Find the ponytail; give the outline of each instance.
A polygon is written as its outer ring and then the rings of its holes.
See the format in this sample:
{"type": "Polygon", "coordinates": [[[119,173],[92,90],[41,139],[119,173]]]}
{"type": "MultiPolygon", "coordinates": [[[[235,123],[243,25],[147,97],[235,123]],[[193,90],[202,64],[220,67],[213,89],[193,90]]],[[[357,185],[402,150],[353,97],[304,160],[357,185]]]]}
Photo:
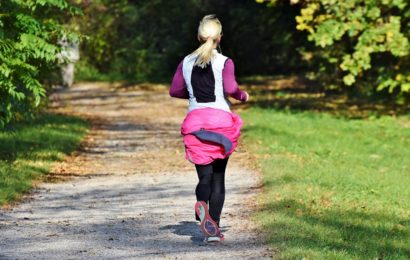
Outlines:
{"type": "Polygon", "coordinates": [[[215,15],[206,15],[201,21],[198,30],[198,39],[202,42],[201,46],[192,53],[193,56],[196,56],[196,60],[194,65],[198,66],[202,68],[206,67],[211,61],[214,56],[214,51],[213,53],[214,45],[220,36],[222,31],[222,27],[220,22],[215,15]]]}
{"type": "Polygon", "coordinates": [[[195,55],[197,55],[197,58],[194,65],[198,66],[202,68],[206,67],[208,63],[212,60],[214,54],[213,53],[213,46],[215,41],[210,37],[208,37],[206,41],[197,49],[192,53],[195,55]]]}

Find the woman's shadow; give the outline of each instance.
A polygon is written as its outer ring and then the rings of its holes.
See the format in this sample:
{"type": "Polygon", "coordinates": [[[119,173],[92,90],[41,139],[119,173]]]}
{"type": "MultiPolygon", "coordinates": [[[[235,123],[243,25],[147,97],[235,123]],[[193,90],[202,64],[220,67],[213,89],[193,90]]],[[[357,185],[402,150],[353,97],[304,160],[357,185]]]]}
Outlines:
{"type": "MultiPolygon", "coordinates": [[[[160,230],[171,230],[171,232],[177,235],[184,236],[190,236],[190,239],[193,243],[198,244],[203,244],[204,235],[201,232],[199,228],[199,222],[191,221],[182,221],[177,224],[173,225],[168,225],[160,227],[160,230]]],[[[229,226],[225,226],[221,228],[221,232],[226,232],[229,228],[229,226]]]]}

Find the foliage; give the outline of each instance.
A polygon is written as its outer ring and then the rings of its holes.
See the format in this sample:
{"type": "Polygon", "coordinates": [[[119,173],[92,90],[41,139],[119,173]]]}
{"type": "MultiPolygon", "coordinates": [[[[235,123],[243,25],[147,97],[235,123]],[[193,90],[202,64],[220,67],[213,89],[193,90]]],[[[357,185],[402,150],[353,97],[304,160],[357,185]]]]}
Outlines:
{"type": "Polygon", "coordinates": [[[300,15],[296,16],[297,29],[309,33],[308,39],[323,49],[314,53],[327,62],[328,68],[321,71],[336,76],[333,80],[341,79],[345,85],[350,86],[357,82],[361,85],[369,85],[370,91],[387,89],[391,93],[396,88],[403,92],[410,92],[410,62],[409,51],[410,11],[408,1],[404,0],[349,0],[345,1],[325,0],[311,0],[297,1],[292,3],[299,3],[302,7],[300,15]]]}
{"type": "Polygon", "coordinates": [[[53,162],[62,160],[65,156],[77,148],[84,136],[88,127],[86,122],[77,118],[67,116],[51,114],[40,114],[35,120],[9,124],[8,128],[12,128],[12,131],[8,130],[0,132],[0,206],[19,198],[21,194],[31,188],[33,181],[48,173],[53,162]]]}
{"type": "Polygon", "coordinates": [[[44,71],[48,71],[56,62],[56,55],[60,49],[56,44],[57,40],[67,33],[58,17],[62,10],[73,14],[75,10],[64,0],[11,0],[7,1],[1,1],[0,6],[0,110],[0,129],[13,119],[18,119],[28,114],[39,105],[41,101],[45,96],[46,92],[44,87],[41,83],[41,76],[44,71]]]}
{"type": "MultiPolygon", "coordinates": [[[[81,32],[88,36],[82,47],[82,56],[84,60],[79,72],[82,79],[99,78],[107,78],[117,80],[123,79],[131,81],[137,81],[146,79],[151,76],[151,79],[158,79],[169,73],[168,64],[173,61],[168,56],[179,56],[181,42],[171,40],[177,37],[185,38],[180,35],[186,34],[187,29],[183,23],[190,18],[189,3],[181,6],[179,1],[131,1],[123,0],[117,1],[99,0],[97,1],[84,1],[80,5],[85,15],[77,19],[81,32]],[[102,74],[102,76],[96,75],[95,70],[102,74]]],[[[174,57],[174,63],[179,62],[174,57]]]]}
{"type": "Polygon", "coordinates": [[[337,118],[325,113],[281,111],[254,107],[240,113],[246,123],[243,132],[246,145],[258,160],[263,176],[263,192],[259,199],[262,210],[254,215],[266,233],[271,246],[278,249],[277,259],[410,259],[409,243],[410,239],[410,212],[409,189],[410,149],[409,117],[396,117],[385,116],[363,120],[348,120],[344,118],[337,118]]]}
{"type": "MultiPolygon", "coordinates": [[[[96,1],[85,1],[80,5],[85,15],[79,18],[77,22],[80,26],[82,33],[89,36],[82,46],[82,56],[87,64],[96,69],[103,75],[116,79],[122,78],[133,81],[146,80],[169,80],[182,58],[194,50],[199,44],[196,38],[196,32],[199,21],[204,14],[216,13],[223,25],[222,52],[233,59],[239,75],[295,72],[303,68],[304,64],[294,50],[297,45],[308,44],[303,34],[297,34],[296,24],[293,18],[298,12],[298,7],[286,5],[278,5],[272,9],[268,9],[252,1],[242,0],[200,0],[186,0],[183,5],[178,0],[134,1],[121,0],[117,1],[100,0],[96,1]]],[[[83,63],[79,72],[85,78],[97,78],[92,69],[87,69],[83,63]]]]}

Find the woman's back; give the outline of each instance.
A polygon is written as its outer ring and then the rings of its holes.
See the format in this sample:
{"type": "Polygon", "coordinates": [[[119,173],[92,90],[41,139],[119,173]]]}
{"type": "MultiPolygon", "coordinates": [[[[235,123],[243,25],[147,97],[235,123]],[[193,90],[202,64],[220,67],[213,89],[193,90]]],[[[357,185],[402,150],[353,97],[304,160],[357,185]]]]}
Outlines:
{"type": "Polygon", "coordinates": [[[189,55],[184,58],[182,69],[184,78],[189,96],[189,111],[200,108],[210,108],[221,109],[230,112],[230,106],[225,96],[223,81],[223,72],[225,63],[228,58],[214,50],[213,49],[214,55],[211,61],[207,66],[203,67],[195,65],[197,57],[194,55],[189,55]]]}

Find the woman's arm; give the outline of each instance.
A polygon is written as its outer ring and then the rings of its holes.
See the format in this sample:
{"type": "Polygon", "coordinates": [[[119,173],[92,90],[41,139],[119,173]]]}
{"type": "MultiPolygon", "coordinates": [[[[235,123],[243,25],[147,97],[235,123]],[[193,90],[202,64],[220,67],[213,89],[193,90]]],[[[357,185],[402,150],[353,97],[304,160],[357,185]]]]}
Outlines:
{"type": "Polygon", "coordinates": [[[238,84],[236,81],[234,70],[234,64],[232,60],[231,59],[227,59],[224,66],[223,73],[223,80],[224,92],[235,99],[239,100],[243,102],[247,101],[249,96],[246,92],[239,89],[238,84]]]}
{"type": "Polygon", "coordinates": [[[169,93],[171,97],[186,99],[188,99],[189,95],[187,89],[185,85],[182,68],[183,64],[183,61],[181,61],[177,68],[177,69],[173,77],[169,93]]]}

